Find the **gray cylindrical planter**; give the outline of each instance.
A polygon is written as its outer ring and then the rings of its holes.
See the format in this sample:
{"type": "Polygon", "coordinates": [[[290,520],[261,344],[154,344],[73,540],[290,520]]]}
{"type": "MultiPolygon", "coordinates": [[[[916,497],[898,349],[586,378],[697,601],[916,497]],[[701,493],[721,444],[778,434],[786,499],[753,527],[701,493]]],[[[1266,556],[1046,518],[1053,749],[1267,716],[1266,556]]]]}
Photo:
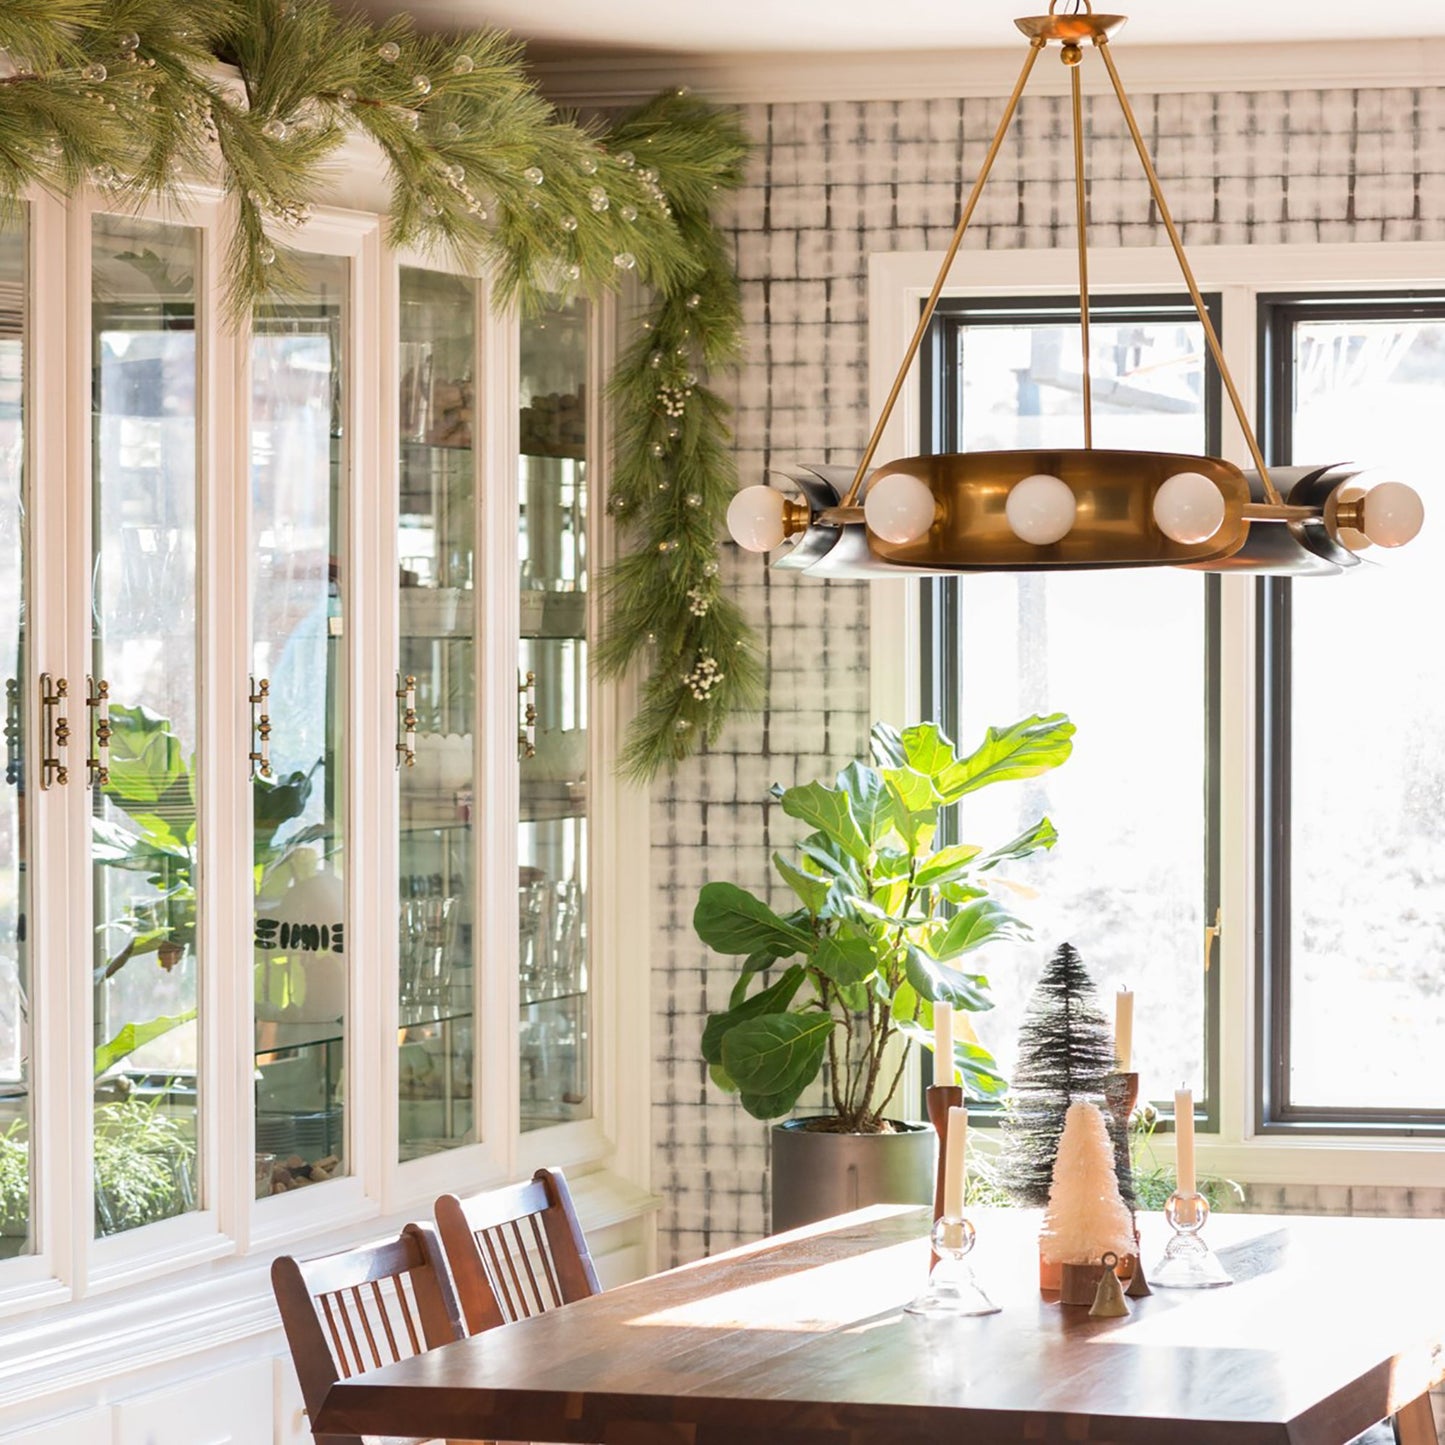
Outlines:
{"type": "Polygon", "coordinates": [[[867,1135],[807,1131],[805,1118],[776,1124],[772,1132],[772,1228],[776,1233],[877,1203],[931,1204],[934,1194],[935,1132],[926,1124],[891,1121],[896,1133],[867,1135]]]}

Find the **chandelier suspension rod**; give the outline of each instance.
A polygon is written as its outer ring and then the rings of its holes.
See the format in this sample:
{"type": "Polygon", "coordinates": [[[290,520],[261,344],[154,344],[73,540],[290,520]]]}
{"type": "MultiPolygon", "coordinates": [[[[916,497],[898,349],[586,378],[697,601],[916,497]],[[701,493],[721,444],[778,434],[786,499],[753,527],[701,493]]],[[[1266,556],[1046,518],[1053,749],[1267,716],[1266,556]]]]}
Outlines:
{"type": "Polygon", "coordinates": [[[944,286],[986,182],[1007,134],[1036,59],[1046,44],[1044,37],[1035,37],[1031,42],[1024,64],[1004,110],[947,250],[930,294],[923,308],[918,325],[909,344],[847,494],[840,503],[840,507],[852,507],[857,503],[861,488],[912,365],[931,321],[944,286]]]}
{"type": "Polygon", "coordinates": [[[1245,439],[1268,501],[1283,506],[1283,498],[1271,478],[1260,446],[1225,360],[1218,337],[1184,249],[1181,238],[1170,211],[1132,107],[1112,57],[1107,37],[1101,34],[1094,37],[1094,43],[1103,59],[1159,214],[1204,332],[1208,346],[1245,439]]]}
{"type": "Polygon", "coordinates": [[[1076,203],[1081,348],[1082,354],[1082,391],[1084,448],[1093,449],[1093,433],[1089,293],[1088,284],[1087,205],[1080,64],[1082,53],[1077,46],[1065,46],[1064,63],[1070,67],[1076,203]]]}

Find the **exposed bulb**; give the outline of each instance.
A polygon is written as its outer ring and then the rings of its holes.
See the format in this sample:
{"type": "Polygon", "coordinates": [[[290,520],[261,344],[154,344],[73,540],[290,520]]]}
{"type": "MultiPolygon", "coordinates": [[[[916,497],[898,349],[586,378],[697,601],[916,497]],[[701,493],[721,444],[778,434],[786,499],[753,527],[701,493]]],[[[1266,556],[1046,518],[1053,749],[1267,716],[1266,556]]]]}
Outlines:
{"type": "Polygon", "coordinates": [[[1370,489],[1364,496],[1362,530],[1371,543],[1388,548],[1399,547],[1411,541],[1420,532],[1424,518],[1423,501],[1415,490],[1401,482],[1384,482],[1370,489]]]}
{"type": "Polygon", "coordinates": [[[911,543],[925,536],[933,524],[935,513],[935,499],[929,487],[916,476],[896,474],[880,478],[871,484],[864,498],[864,513],[868,530],[883,541],[898,544],[911,543]]]}
{"type": "Polygon", "coordinates": [[[782,494],[763,483],[739,490],[730,502],[726,517],[728,531],[737,545],[747,551],[759,553],[769,551],[782,543],[786,535],[785,518],[786,499],[782,494]]]}
{"type": "Polygon", "coordinates": [[[1009,492],[1005,505],[1006,518],[1011,529],[1020,540],[1039,547],[1056,543],[1069,533],[1075,521],[1077,505],[1072,491],[1062,479],[1048,474],[1034,474],[1019,481],[1009,492]]]}
{"type": "Polygon", "coordinates": [[[1186,470],[1169,477],[1156,492],[1153,504],[1153,516],[1164,536],[1181,545],[1199,545],[1214,537],[1224,523],[1226,512],[1224,496],[1214,481],[1202,473],[1186,470]]]}

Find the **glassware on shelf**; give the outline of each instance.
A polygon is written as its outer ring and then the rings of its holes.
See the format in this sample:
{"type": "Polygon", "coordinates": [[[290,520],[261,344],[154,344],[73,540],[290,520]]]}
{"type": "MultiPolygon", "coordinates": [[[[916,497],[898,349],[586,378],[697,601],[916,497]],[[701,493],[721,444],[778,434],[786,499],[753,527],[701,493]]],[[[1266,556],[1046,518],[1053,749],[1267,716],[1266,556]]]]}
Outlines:
{"type": "Polygon", "coordinates": [[[440,1005],[448,1002],[452,983],[452,966],[458,898],[452,896],[428,896],[401,899],[401,1001],[403,1005],[440,1005]]]}

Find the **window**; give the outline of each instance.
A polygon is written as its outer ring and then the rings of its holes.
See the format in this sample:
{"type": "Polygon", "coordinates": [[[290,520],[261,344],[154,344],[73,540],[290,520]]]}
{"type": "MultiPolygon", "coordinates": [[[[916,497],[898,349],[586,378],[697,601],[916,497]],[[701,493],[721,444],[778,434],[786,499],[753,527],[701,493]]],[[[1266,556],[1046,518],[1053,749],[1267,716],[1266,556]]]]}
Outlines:
{"type": "MultiPolygon", "coordinates": [[[[973,1022],[1007,1075],[1026,1001],[1047,953],[1066,940],[1080,949],[1108,1002],[1118,987],[1134,988],[1142,1010],[1136,1026],[1136,1066],[1158,1092],[1184,1082],[1212,1110],[1214,1065],[1207,1023],[1217,1004],[1216,976],[1205,971],[1206,928],[1218,905],[1212,758],[1216,752],[1218,580],[1168,568],[1153,572],[977,575],[924,583],[924,711],[966,747],[987,727],[1035,712],[1064,711],[1078,724],[1074,755],[1065,767],[1025,787],[972,797],[947,824],[959,838],[1004,839],[1020,831],[1024,817],[1047,811],[1061,834],[1055,849],[1016,867],[1007,881],[1034,933],[1033,942],[989,948],[985,965],[996,1007],[973,1022]]],[[[1082,444],[1078,312],[1074,303],[1026,299],[945,303],[934,326],[925,374],[925,433],[936,450],[1074,447],[1082,444]]],[[[1206,453],[1218,448],[1218,395],[1197,318],[1184,297],[1115,297],[1092,307],[1095,437],[1100,446],[1206,453]]]]}
{"type": "MultiPolygon", "coordinates": [[[[1434,515],[1419,540],[1336,581],[1197,577],[1176,572],[977,575],[922,583],[921,707],[965,745],[986,727],[1034,711],[1065,710],[1079,726],[1074,757],[1025,800],[1054,818],[1061,842],[1010,877],[1036,939],[985,960],[998,1007],[974,1021],[1007,1072],[1024,1003],[1046,950],[1067,938],[1089,961],[1105,999],[1125,982],[1139,995],[1135,1062],[1155,1096],[1180,1079],[1192,1083],[1230,1146],[1257,1132],[1399,1136],[1445,1132],[1445,1086],[1437,1062],[1445,1012],[1445,674],[1427,640],[1445,534],[1434,515]],[[1234,973],[1226,981],[1210,939],[1222,896],[1232,900],[1234,973]],[[1219,1074],[1224,1036],[1231,1052],[1231,1077],[1219,1074]],[[1257,1068],[1249,1085],[1243,1055],[1252,1046],[1257,1068]]],[[[1329,266],[1369,267],[1353,257],[1265,261],[1269,276],[1303,274],[1311,294],[1260,294],[1257,257],[1237,264],[1221,251],[1219,300],[1238,377],[1257,345],[1261,439],[1276,466],[1361,461],[1424,489],[1429,512],[1434,400],[1445,378],[1445,293],[1425,293],[1348,283],[1329,266]]],[[[945,300],[924,355],[922,444],[939,450],[1079,445],[1078,315],[1072,300],[1010,298],[945,300]]],[[[1100,445],[1218,452],[1221,412],[1191,313],[1181,299],[1121,293],[1095,298],[1093,349],[1097,435],[1100,445]]],[[[994,837],[1016,822],[1008,797],[982,797],[948,824],[964,836],[994,837]]],[[[1132,257],[1112,274],[1121,289],[1138,264],[1132,257]]]]}
{"type": "MultiPolygon", "coordinates": [[[[1445,672],[1432,639],[1445,537],[1438,508],[1416,543],[1335,583],[1261,582],[1260,669],[1262,770],[1259,899],[1262,924],[1260,974],[1267,1009],[1261,1040],[1262,1125],[1407,1129],[1445,1126],[1445,1076],[1439,1067],[1439,1043],[1445,1036],[1445,672]]],[[[1445,295],[1264,296],[1260,314],[1270,456],[1279,465],[1361,460],[1424,489],[1438,472],[1436,415],[1445,371],[1445,295]]]]}

